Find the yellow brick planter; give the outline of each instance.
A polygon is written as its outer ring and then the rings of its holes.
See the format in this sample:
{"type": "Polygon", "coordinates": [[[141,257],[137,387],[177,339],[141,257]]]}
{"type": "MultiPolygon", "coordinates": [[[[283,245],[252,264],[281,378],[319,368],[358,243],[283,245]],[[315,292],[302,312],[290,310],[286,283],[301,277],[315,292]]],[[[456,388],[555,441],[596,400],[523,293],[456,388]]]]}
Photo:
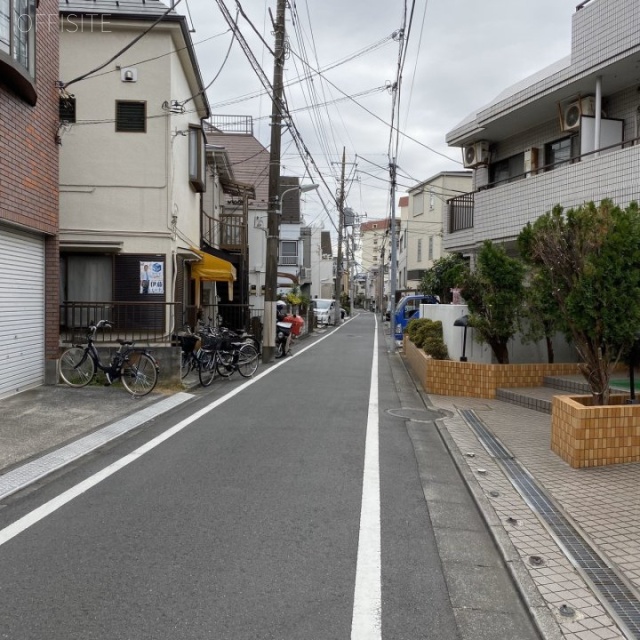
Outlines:
{"type": "Polygon", "coordinates": [[[425,392],[441,395],[483,398],[495,398],[497,388],[510,388],[542,386],[544,377],[554,375],[575,375],[580,373],[577,363],[543,364],[492,364],[429,359],[425,353],[405,337],[404,342],[404,352],[411,369],[421,382],[425,392]]]}
{"type": "Polygon", "coordinates": [[[589,396],[554,396],[552,406],[551,449],[573,468],[591,467],[640,461],[640,405],[625,404],[629,395],[611,396],[609,405],[593,406],[593,399],[589,396]]]}

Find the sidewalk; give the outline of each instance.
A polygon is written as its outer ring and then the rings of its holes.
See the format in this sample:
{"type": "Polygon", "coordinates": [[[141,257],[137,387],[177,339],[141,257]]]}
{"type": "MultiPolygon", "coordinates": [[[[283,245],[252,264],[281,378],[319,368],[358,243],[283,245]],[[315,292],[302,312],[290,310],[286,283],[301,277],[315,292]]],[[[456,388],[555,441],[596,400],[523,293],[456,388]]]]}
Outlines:
{"type": "Polygon", "coordinates": [[[639,638],[640,620],[638,597],[640,590],[640,463],[587,469],[572,469],[550,450],[550,415],[496,400],[483,400],[422,394],[426,403],[446,413],[439,425],[472,489],[479,487],[479,503],[489,523],[499,523],[559,625],[562,637],[568,640],[591,640],[639,638]],[[499,458],[489,452],[468,419],[475,415],[516,460],[509,462],[523,469],[584,540],[629,588],[629,603],[612,591],[608,580],[603,580],[599,587],[591,586],[589,576],[580,563],[582,548],[569,546],[541,515],[545,511],[528,495],[523,496],[499,458]]]}

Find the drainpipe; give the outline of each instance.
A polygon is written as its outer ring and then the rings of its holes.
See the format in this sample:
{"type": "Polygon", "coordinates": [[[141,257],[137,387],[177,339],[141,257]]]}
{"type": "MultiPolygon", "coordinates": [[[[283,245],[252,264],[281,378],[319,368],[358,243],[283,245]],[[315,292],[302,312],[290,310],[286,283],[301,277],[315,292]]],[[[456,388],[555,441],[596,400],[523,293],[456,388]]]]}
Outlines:
{"type": "Polygon", "coordinates": [[[599,156],[599,151],[601,144],[601,128],[602,106],[601,104],[602,100],[602,76],[597,76],[596,81],[595,114],[594,144],[594,149],[596,150],[595,157],[599,156]]]}

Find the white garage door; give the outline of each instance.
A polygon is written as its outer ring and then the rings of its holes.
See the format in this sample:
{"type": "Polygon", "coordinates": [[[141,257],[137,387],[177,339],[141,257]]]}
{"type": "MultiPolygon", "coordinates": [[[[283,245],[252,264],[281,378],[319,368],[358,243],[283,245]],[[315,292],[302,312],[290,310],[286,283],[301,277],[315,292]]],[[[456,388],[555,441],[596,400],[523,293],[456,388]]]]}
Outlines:
{"type": "Polygon", "coordinates": [[[21,391],[44,383],[45,339],[44,331],[45,305],[44,240],[38,237],[0,227],[0,397],[21,391]]]}

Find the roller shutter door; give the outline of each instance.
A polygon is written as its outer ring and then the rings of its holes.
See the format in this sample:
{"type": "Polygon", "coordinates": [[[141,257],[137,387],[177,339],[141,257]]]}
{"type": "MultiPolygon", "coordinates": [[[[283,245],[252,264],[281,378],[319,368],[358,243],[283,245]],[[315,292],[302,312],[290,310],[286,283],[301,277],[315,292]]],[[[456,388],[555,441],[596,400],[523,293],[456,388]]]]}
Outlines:
{"type": "Polygon", "coordinates": [[[44,383],[45,351],[45,305],[44,238],[0,227],[0,398],[44,383]]]}

